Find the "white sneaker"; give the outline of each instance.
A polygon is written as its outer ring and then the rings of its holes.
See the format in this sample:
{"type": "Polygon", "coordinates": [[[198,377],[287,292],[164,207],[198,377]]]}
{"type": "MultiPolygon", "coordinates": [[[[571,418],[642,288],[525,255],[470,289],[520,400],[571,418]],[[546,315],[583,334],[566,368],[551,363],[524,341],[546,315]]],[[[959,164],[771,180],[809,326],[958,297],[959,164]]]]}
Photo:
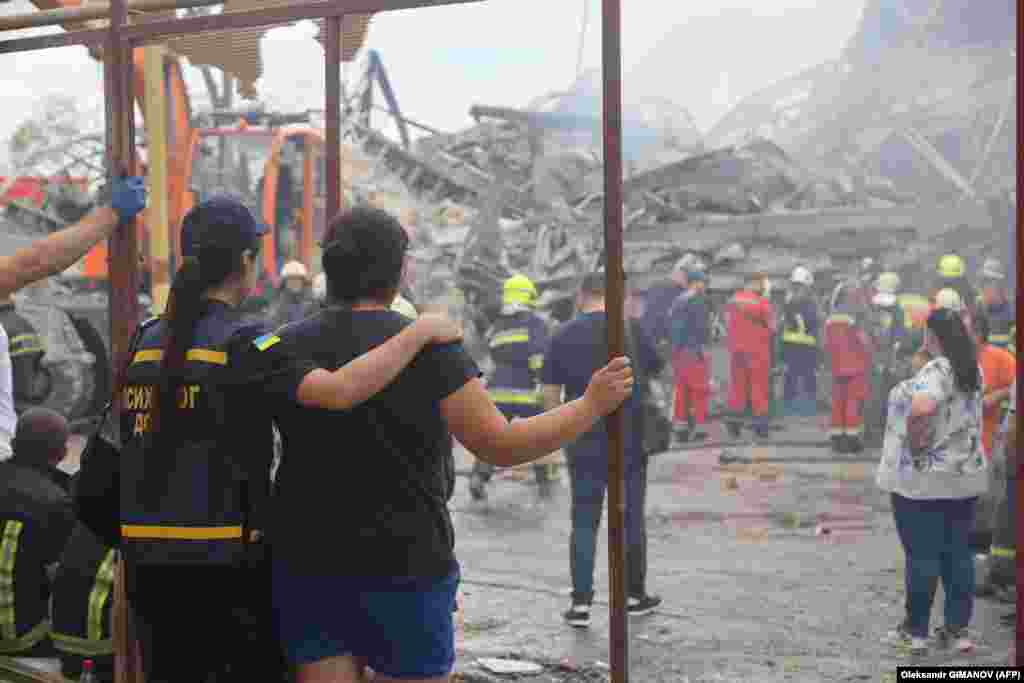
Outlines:
{"type": "Polygon", "coordinates": [[[928,647],[928,641],[923,638],[913,637],[906,628],[906,624],[900,623],[895,630],[889,631],[883,639],[883,643],[892,647],[902,650],[907,650],[914,655],[922,655],[927,653],[928,647]]]}

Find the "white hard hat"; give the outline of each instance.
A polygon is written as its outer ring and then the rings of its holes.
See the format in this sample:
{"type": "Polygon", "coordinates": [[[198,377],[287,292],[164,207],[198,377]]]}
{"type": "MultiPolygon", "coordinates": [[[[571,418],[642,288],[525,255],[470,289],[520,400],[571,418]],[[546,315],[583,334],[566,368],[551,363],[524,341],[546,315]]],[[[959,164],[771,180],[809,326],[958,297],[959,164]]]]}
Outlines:
{"type": "Polygon", "coordinates": [[[962,311],[962,301],[958,292],[953,289],[947,288],[939,291],[936,295],[935,300],[935,304],[937,308],[946,308],[958,312],[962,311]]]}
{"type": "Polygon", "coordinates": [[[872,303],[875,305],[881,307],[891,307],[897,304],[897,298],[894,293],[881,291],[873,296],[872,303]]]}
{"type": "Polygon", "coordinates": [[[1005,279],[1005,276],[1001,262],[998,259],[990,258],[985,260],[982,270],[982,277],[990,279],[1000,280],[1005,279]]]}
{"type": "Polygon", "coordinates": [[[391,310],[411,319],[417,318],[418,313],[413,305],[406,299],[400,295],[397,295],[391,306],[391,310]]]}
{"type": "Polygon", "coordinates": [[[790,281],[796,284],[800,284],[808,286],[812,286],[814,281],[813,275],[809,269],[803,266],[797,266],[792,272],[790,281]]]}
{"type": "Polygon", "coordinates": [[[327,289],[326,273],[320,273],[313,279],[312,288],[312,292],[315,299],[321,301],[326,299],[327,289]]]}
{"type": "Polygon", "coordinates": [[[283,267],[280,274],[281,279],[296,278],[308,279],[308,271],[303,263],[296,261],[289,261],[283,267]]]}

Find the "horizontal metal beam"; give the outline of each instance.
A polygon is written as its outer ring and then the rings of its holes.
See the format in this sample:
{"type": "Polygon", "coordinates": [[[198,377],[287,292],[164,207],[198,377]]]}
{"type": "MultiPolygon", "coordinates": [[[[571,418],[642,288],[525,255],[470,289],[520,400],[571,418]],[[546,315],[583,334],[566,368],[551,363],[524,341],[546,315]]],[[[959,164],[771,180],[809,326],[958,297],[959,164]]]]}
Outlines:
{"type": "Polygon", "coordinates": [[[104,43],[109,37],[108,28],[98,29],[81,30],[5,40],[0,40],[0,54],[7,54],[73,46],[90,46],[104,43]]]}
{"type": "MultiPolygon", "coordinates": [[[[108,20],[110,15],[110,6],[107,2],[92,5],[68,7],[31,13],[0,17],[0,31],[13,30],[36,27],[67,24],[93,20],[108,20]]],[[[222,4],[223,0],[131,0],[127,5],[127,12],[148,12],[209,6],[222,4]]]]}
{"type": "Polygon", "coordinates": [[[136,45],[179,35],[218,31],[236,30],[263,27],[329,17],[356,14],[369,14],[388,11],[455,4],[465,4],[483,0],[322,0],[299,5],[268,7],[241,12],[229,12],[213,15],[147,22],[124,27],[121,31],[122,38],[136,45]]]}

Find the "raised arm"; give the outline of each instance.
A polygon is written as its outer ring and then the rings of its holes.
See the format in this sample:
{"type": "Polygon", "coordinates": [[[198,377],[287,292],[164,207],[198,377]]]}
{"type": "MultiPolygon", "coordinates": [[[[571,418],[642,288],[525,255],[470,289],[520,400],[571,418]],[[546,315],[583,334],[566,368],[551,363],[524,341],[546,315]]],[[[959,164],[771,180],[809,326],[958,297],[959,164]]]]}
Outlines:
{"type": "Polygon", "coordinates": [[[120,221],[132,219],[145,205],[145,186],[142,178],[122,178],[115,183],[112,194],[112,206],[97,207],[76,224],[47,236],[19,250],[10,256],[0,257],[0,298],[10,296],[27,285],[57,274],[71,266],[99,241],[109,238],[120,221]]]}
{"type": "Polygon", "coordinates": [[[551,453],[590,430],[599,419],[614,411],[632,393],[633,377],[628,358],[619,357],[594,374],[584,396],[534,417],[509,422],[497,409],[479,379],[474,379],[442,401],[441,410],[451,432],[469,451],[486,462],[503,467],[514,466],[530,462],[551,453]]]}
{"type": "Polygon", "coordinates": [[[462,340],[462,329],[444,315],[423,314],[401,332],[383,344],[365,353],[334,371],[318,369],[307,374],[299,386],[296,396],[301,405],[336,410],[347,410],[367,400],[392,382],[426,345],[434,343],[448,343],[462,340]]]}

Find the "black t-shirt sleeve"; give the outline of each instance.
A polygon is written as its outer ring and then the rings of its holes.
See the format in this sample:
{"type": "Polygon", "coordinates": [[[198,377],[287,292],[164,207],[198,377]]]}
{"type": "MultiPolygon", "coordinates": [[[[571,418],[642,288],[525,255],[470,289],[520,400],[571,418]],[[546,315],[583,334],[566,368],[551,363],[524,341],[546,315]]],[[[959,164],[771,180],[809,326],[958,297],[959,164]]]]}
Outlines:
{"type": "Polygon", "coordinates": [[[272,333],[259,336],[243,335],[232,342],[231,365],[232,384],[244,391],[258,393],[263,399],[278,403],[295,403],[299,386],[305,377],[317,367],[315,363],[301,354],[294,343],[288,339],[272,333]]]}
{"type": "Polygon", "coordinates": [[[473,359],[465,350],[460,342],[445,344],[431,345],[424,348],[414,361],[416,381],[419,385],[416,391],[422,391],[433,400],[438,402],[446,398],[460,389],[473,379],[481,376],[481,371],[473,359]]]}

